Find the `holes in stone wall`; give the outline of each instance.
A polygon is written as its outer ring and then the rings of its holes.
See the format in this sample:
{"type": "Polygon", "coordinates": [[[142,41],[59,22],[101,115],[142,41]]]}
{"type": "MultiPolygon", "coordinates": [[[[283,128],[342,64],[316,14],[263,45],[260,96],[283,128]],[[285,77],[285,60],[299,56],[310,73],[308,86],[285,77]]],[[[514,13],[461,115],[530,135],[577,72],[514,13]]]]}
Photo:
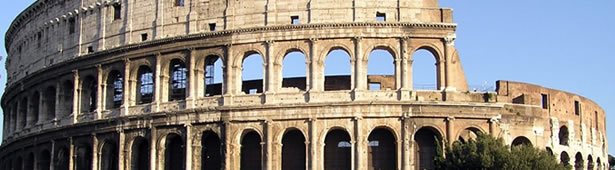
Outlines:
{"type": "Polygon", "coordinates": [[[381,22],[385,22],[386,20],[386,13],[384,13],[376,12],[376,21],[381,22]]]}

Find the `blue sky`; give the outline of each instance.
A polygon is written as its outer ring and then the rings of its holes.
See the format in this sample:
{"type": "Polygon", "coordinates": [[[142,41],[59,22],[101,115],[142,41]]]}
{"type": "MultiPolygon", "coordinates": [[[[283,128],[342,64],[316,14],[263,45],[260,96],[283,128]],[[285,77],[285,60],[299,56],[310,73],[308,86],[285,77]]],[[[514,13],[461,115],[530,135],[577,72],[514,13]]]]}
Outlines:
{"type": "MultiPolygon", "coordinates": [[[[459,51],[468,82],[473,87],[493,87],[496,80],[510,80],[531,83],[575,93],[589,98],[598,103],[607,113],[607,129],[613,129],[615,106],[615,75],[614,57],[611,49],[615,49],[615,1],[609,0],[576,1],[570,0],[518,0],[512,1],[462,0],[440,0],[440,6],[454,9],[454,21],[458,24],[456,46],[459,51]]],[[[15,16],[33,2],[32,0],[3,1],[0,12],[0,29],[2,36],[0,47],[4,48],[4,34],[15,16]]],[[[433,86],[433,73],[428,71],[415,77],[415,81],[422,86],[433,86]]],[[[425,59],[415,59],[416,70],[430,70],[434,61],[428,57],[421,57],[425,59]]],[[[368,73],[379,74],[388,74],[392,72],[389,67],[370,67],[368,73]]],[[[292,71],[284,76],[305,76],[305,66],[293,67],[292,71]]],[[[3,63],[0,67],[0,91],[3,91],[6,81],[6,71],[3,63]]],[[[331,69],[338,69],[327,73],[342,74],[347,70],[345,65],[336,65],[331,69]]],[[[332,62],[345,63],[344,54],[340,52],[332,62]]],[[[609,141],[614,141],[615,130],[609,130],[608,135],[609,141]]],[[[383,56],[388,54],[378,51],[375,56],[383,56]]],[[[385,58],[380,63],[389,63],[393,61],[385,58]]],[[[6,50],[0,50],[0,56],[6,56],[6,50]]],[[[609,147],[609,153],[615,153],[615,147],[609,147]]],[[[303,61],[302,57],[290,57],[294,60],[303,61]]],[[[260,68],[247,73],[262,72],[260,68]]],[[[249,80],[251,76],[261,76],[257,74],[245,77],[249,80]]],[[[429,54],[420,52],[419,56],[429,54]]]]}

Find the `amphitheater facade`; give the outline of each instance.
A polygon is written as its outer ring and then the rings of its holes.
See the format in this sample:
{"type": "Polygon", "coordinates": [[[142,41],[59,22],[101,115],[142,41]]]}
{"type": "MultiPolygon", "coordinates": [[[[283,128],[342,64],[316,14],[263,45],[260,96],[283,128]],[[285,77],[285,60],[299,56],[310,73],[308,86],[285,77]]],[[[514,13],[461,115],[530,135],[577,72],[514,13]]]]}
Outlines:
{"type": "Polygon", "coordinates": [[[550,151],[564,164],[570,164],[580,169],[607,169],[607,149],[605,113],[596,103],[579,95],[530,84],[510,81],[497,81],[495,92],[475,92],[468,87],[459,56],[454,44],[457,26],[453,21],[453,9],[441,8],[436,0],[102,0],[37,0],[15,19],[6,34],[8,82],[1,104],[4,111],[3,143],[0,147],[0,170],[136,170],[285,169],[360,169],[389,170],[434,169],[432,161],[436,150],[435,141],[467,141],[480,132],[503,138],[509,146],[527,144],[550,151]],[[413,54],[418,50],[427,50],[435,56],[436,90],[421,90],[413,87],[413,54]],[[326,58],[332,50],[342,50],[350,56],[350,76],[325,76],[324,70],[326,58]],[[385,76],[367,74],[370,53],[375,50],[383,50],[393,55],[394,74],[385,76]],[[283,58],[292,51],[305,55],[306,77],[283,78],[283,58]],[[262,57],[263,79],[242,81],[243,60],[249,56],[262,57]],[[222,63],[222,83],[214,82],[213,66],[217,62],[222,63]]]}

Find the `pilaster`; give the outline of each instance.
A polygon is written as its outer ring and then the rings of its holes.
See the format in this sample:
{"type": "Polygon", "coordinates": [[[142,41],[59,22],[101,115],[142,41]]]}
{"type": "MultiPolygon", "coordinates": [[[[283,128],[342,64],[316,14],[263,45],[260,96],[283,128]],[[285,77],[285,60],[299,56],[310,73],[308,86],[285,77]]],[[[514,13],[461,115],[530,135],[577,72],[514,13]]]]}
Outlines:
{"type": "Polygon", "coordinates": [[[190,55],[186,57],[186,61],[188,69],[188,81],[186,89],[187,91],[186,104],[186,108],[194,108],[195,106],[195,100],[198,99],[197,92],[198,87],[197,86],[197,74],[196,76],[197,71],[196,64],[196,57],[197,53],[195,49],[189,49],[190,51],[190,55]]]}
{"type": "Polygon", "coordinates": [[[132,91],[137,91],[136,87],[134,90],[131,87],[134,85],[131,82],[133,78],[131,72],[130,67],[131,69],[131,62],[129,59],[125,59],[124,62],[124,73],[123,78],[124,76],[123,83],[123,102],[121,107],[123,111],[121,115],[123,116],[128,115],[130,114],[129,109],[129,108],[133,103],[134,101],[132,91]]]}
{"type": "Polygon", "coordinates": [[[73,87],[73,109],[72,113],[73,119],[73,123],[77,123],[78,121],[78,115],[80,111],[80,94],[81,88],[79,85],[80,83],[79,74],[78,70],[73,70],[74,82],[73,87]]]}
{"type": "Polygon", "coordinates": [[[101,64],[97,65],[97,91],[96,95],[97,99],[96,100],[96,111],[95,109],[96,118],[94,119],[102,119],[103,117],[102,113],[103,107],[104,94],[106,94],[104,90],[103,91],[105,85],[104,85],[102,77],[103,77],[103,70],[101,64]]]}
{"type": "Polygon", "coordinates": [[[152,105],[155,106],[153,110],[153,112],[159,112],[159,108],[162,97],[162,82],[163,74],[161,73],[162,65],[161,67],[162,56],[161,54],[157,54],[156,59],[155,71],[154,76],[155,81],[154,92],[154,100],[152,105]]]}
{"type": "Polygon", "coordinates": [[[192,131],[193,126],[192,125],[190,122],[188,122],[183,126],[185,126],[186,132],[186,142],[185,146],[186,152],[185,158],[186,156],[185,163],[185,169],[187,170],[191,170],[193,165],[192,164],[193,157],[192,142],[193,138],[192,131]]]}

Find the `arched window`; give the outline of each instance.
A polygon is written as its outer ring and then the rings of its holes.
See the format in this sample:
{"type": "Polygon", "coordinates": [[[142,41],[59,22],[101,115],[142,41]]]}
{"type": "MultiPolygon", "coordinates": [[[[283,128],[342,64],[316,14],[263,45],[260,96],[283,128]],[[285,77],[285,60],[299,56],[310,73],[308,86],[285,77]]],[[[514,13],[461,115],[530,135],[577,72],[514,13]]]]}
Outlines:
{"type": "Polygon", "coordinates": [[[185,170],[185,146],[182,137],[176,134],[169,134],[166,139],[165,162],[165,170],[185,170]]]}
{"type": "Polygon", "coordinates": [[[77,170],[91,170],[92,168],[92,152],[91,145],[89,144],[80,144],[82,145],[78,145],[75,151],[76,157],[76,166],[77,170]]]}
{"type": "Polygon", "coordinates": [[[70,158],[68,153],[68,149],[64,147],[63,147],[59,149],[58,150],[55,154],[54,161],[54,170],[69,170],[69,160],[70,158]]]}
{"type": "Polygon", "coordinates": [[[554,155],[553,151],[550,147],[546,147],[546,152],[550,154],[548,155],[552,155],[553,156],[554,155]]]}
{"type": "Polygon", "coordinates": [[[415,150],[415,162],[418,169],[425,170],[423,169],[431,170],[435,168],[434,159],[435,158],[437,149],[442,149],[437,147],[436,142],[441,142],[441,135],[435,130],[431,128],[422,128],[416,132],[414,136],[414,140],[416,141],[415,150]]]}
{"type": "Polygon", "coordinates": [[[597,168],[598,170],[602,170],[602,163],[600,158],[598,157],[596,162],[597,168]]]}
{"type": "Polygon", "coordinates": [[[306,153],[305,138],[301,131],[297,130],[290,130],[283,135],[282,142],[282,170],[295,170],[306,169],[306,153]]]}
{"type": "Polygon", "coordinates": [[[588,155],[587,162],[587,168],[588,170],[592,170],[594,169],[594,165],[593,158],[591,155],[588,155]]]}
{"type": "Polygon", "coordinates": [[[74,83],[71,81],[64,81],[62,84],[61,92],[62,96],[60,99],[61,99],[61,111],[60,109],[58,113],[59,113],[58,117],[60,118],[64,118],[65,116],[70,115],[73,111],[73,100],[74,88],[73,90],[74,83]]]}
{"type": "Polygon", "coordinates": [[[45,112],[45,120],[51,120],[55,118],[56,117],[55,113],[56,109],[56,88],[52,86],[50,86],[46,88],[46,89],[43,96],[44,96],[43,105],[45,112]]]}
{"type": "Polygon", "coordinates": [[[97,107],[97,89],[98,91],[96,80],[93,76],[87,76],[83,81],[82,85],[81,104],[82,109],[81,110],[82,113],[86,113],[95,111],[97,107]]]}
{"type": "Polygon", "coordinates": [[[560,145],[568,145],[569,137],[569,132],[567,127],[565,126],[561,126],[559,132],[559,141],[560,145]]]}
{"type": "Polygon", "coordinates": [[[412,80],[414,90],[436,90],[440,88],[441,84],[439,80],[440,76],[438,71],[438,67],[435,55],[436,53],[432,52],[433,50],[424,49],[420,49],[415,52],[412,56],[412,62],[410,63],[412,68],[412,80]]]}
{"type": "Polygon", "coordinates": [[[370,134],[368,138],[368,170],[397,170],[397,154],[396,143],[394,135],[388,130],[383,128],[378,128],[373,130],[370,134]]]}
{"type": "Polygon", "coordinates": [[[51,162],[51,154],[48,150],[44,150],[40,153],[38,163],[38,169],[41,170],[50,170],[51,162]]]}
{"type": "Polygon", "coordinates": [[[145,138],[141,137],[136,137],[133,142],[131,148],[131,170],[149,170],[150,168],[150,148],[148,142],[145,138]]]}
{"type": "Polygon", "coordinates": [[[122,75],[119,71],[114,70],[109,73],[109,75],[107,81],[107,100],[106,105],[107,109],[112,109],[121,107],[123,103],[123,86],[124,82],[122,75]]]}
{"type": "Polygon", "coordinates": [[[171,78],[169,92],[169,101],[181,100],[185,100],[187,81],[187,69],[184,62],[182,60],[178,59],[173,59],[170,63],[170,76],[171,78]]]}
{"type": "Polygon", "coordinates": [[[560,158],[561,164],[563,164],[565,166],[569,166],[570,164],[570,158],[567,152],[563,151],[565,152],[563,152],[560,154],[560,158]]]}
{"type": "Polygon", "coordinates": [[[242,68],[242,91],[246,94],[253,94],[262,93],[264,89],[263,88],[263,81],[264,83],[263,74],[263,59],[261,55],[257,53],[251,54],[246,56],[243,61],[242,68]]]}
{"type": "Polygon", "coordinates": [[[328,132],[325,138],[324,163],[325,170],[351,170],[351,152],[352,146],[350,142],[350,136],[345,130],[336,129],[328,132]]]}
{"type": "Polygon", "coordinates": [[[23,164],[24,170],[34,170],[34,164],[32,163],[36,162],[35,158],[34,153],[29,153],[24,162],[24,166],[23,164]]]}
{"type": "Polygon", "coordinates": [[[201,158],[201,170],[216,170],[221,169],[221,162],[223,161],[221,158],[221,152],[220,147],[221,145],[220,140],[217,134],[211,131],[208,131],[203,133],[201,143],[202,141],[201,147],[202,145],[201,158]]]}
{"type": "Polygon", "coordinates": [[[20,118],[18,124],[19,122],[19,128],[22,129],[27,126],[26,125],[28,112],[28,98],[23,98],[21,102],[20,104],[19,102],[19,116],[20,118]]]}
{"type": "Polygon", "coordinates": [[[119,157],[118,150],[116,143],[112,141],[106,141],[103,145],[101,159],[101,170],[118,170],[119,167],[118,158],[119,157]]]}
{"type": "Polygon", "coordinates": [[[261,138],[258,133],[254,131],[250,131],[244,135],[241,141],[240,162],[240,170],[255,170],[262,169],[261,161],[262,159],[262,155],[261,138]]]}
{"type": "Polygon", "coordinates": [[[175,0],[175,1],[174,5],[177,6],[184,6],[184,0],[175,0]]]}
{"type": "Polygon", "coordinates": [[[29,105],[29,115],[27,119],[28,119],[28,125],[33,126],[37,124],[39,116],[40,97],[40,95],[38,91],[35,91],[30,98],[29,105]]]}
{"type": "Polygon", "coordinates": [[[206,57],[205,66],[205,74],[204,79],[205,83],[205,96],[210,96],[221,95],[222,93],[222,88],[223,72],[224,72],[222,68],[223,64],[219,56],[211,55],[206,57]]]}
{"type": "Polygon", "coordinates": [[[523,136],[518,136],[520,137],[515,138],[510,146],[515,147],[523,145],[532,146],[532,145],[531,141],[527,138],[523,136]]]}
{"type": "Polygon", "coordinates": [[[24,163],[22,158],[20,157],[18,157],[15,161],[15,163],[13,169],[16,170],[23,170],[24,163]]]}
{"type": "Polygon", "coordinates": [[[348,90],[352,89],[351,88],[351,77],[350,73],[351,69],[350,56],[348,52],[344,50],[339,49],[335,49],[330,51],[326,57],[325,61],[324,76],[324,91],[348,90]]]}
{"type": "Polygon", "coordinates": [[[378,91],[387,89],[391,89],[396,90],[395,67],[394,58],[391,51],[382,49],[377,49],[372,51],[368,57],[367,72],[367,77],[368,89],[372,91],[378,91]]]}
{"type": "Polygon", "coordinates": [[[152,71],[149,67],[145,66],[140,66],[138,72],[138,88],[140,89],[136,90],[139,92],[137,103],[140,104],[145,104],[150,103],[153,101],[154,89],[154,75],[152,71]]]}
{"type": "Polygon", "coordinates": [[[295,88],[302,91],[306,91],[306,67],[305,56],[302,52],[298,51],[289,51],[285,56],[283,60],[282,67],[282,88],[295,88]]]}
{"type": "Polygon", "coordinates": [[[479,133],[481,133],[482,132],[478,129],[474,128],[465,128],[461,133],[458,138],[458,141],[462,143],[467,143],[471,140],[476,140],[476,137],[477,139],[479,133]]]}
{"type": "Polygon", "coordinates": [[[582,154],[579,151],[575,156],[575,164],[574,166],[575,170],[583,170],[584,168],[584,162],[582,154]]]}

